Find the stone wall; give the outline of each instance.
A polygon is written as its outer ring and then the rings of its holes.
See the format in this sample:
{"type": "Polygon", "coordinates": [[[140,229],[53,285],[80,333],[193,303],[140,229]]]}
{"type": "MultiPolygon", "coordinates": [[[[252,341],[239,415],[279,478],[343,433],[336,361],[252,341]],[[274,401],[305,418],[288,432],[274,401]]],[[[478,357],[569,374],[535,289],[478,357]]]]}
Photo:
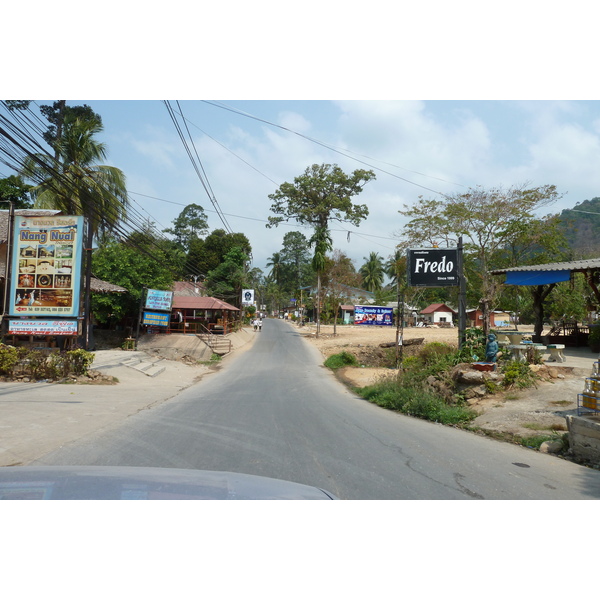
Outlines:
{"type": "Polygon", "coordinates": [[[570,450],[574,458],[595,464],[600,464],[600,414],[598,415],[590,415],[580,416],[570,415],[566,417],[569,436],[570,450]]]}

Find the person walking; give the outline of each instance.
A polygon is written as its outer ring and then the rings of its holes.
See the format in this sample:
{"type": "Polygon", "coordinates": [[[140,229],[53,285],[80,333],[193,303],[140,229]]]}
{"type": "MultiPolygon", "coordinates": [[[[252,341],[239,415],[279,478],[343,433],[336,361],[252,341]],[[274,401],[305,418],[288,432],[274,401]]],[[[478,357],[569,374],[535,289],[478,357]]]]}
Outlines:
{"type": "Polygon", "coordinates": [[[257,319],[253,319],[252,323],[254,331],[256,332],[257,330],[258,325],[258,321],[257,319]]]}
{"type": "Polygon", "coordinates": [[[258,321],[258,330],[261,331],[262,327],[262,318],[259,318],[258,321]]]}

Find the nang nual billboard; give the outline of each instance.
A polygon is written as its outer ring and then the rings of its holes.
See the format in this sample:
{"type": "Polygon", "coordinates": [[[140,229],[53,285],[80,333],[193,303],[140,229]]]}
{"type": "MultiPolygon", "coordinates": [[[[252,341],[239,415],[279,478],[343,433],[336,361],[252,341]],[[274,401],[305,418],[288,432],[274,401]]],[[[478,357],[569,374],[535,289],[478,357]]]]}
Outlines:
{"type": "Polygon", "coordinates": [[[459,285],[458,256],[458,248],[422,248],[420,249],[408,249],[407,254],[407,275],[408,285],[414,287],[432,287],[455,286],[459,285]]]}

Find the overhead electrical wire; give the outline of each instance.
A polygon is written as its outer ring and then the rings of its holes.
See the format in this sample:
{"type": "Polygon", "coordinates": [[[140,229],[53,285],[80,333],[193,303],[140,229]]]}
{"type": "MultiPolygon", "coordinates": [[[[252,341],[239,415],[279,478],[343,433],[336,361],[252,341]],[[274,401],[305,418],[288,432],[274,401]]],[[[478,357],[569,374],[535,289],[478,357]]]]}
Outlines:
{"type": "MultiPolygon", "coordinates": [[[[13,120],[0,113],[0,161],[19,174],[28,160],[33,160],[40,168],[42,172],[35,183],[59,183],[62,187],[77,193],[71,181],[60,172],[47,147],[38,140],[43,134],[39,119],[35,123],[30,108],[23,111],[8,111],[13,120]]],[[[111,226],[112,233],[124,243],[133,247],[154,260],[162,261],[164,257],[164,249],[159,242],[172,242],[168,238],[158,231],[153,224],[139,213],[135,207],[129,204],[125,218],[111,226]],[[147,231],[153,234],[147,237],[145,245],[132,242],[131,235],[140,231],[147,231]]],[[[202,274],[188,263],[184,265],[184,271],[191,271],[192,276],[202,274]]],[[[96,209],[90,206],[90,212],[102,222],[104,216],[96,209]]],[[[61,191],[55,185],[55,191],[61,191]]],[[[136,205],[137,202],[128,196],[136,205]]]]}
{"type": "MultiPolygon", "coordinates": [[[[358,156],[363,156],[348,150],[344,151],[336,147],[278,124],[274,123],[220,103],[204,100],[202,102],[234,113],[272,126],[296,135],[332,151],[372,168],[413,185],[440,195],[445,197],[446,194],[410,180],[354,157],[349,152],[358,156]]],[[[452,182],[439,178],[418,172],[409,170],[394,164],[378,161],[392,166],[417,174],[457,186],[466,187],[462,184],[452,182]]],[[[373,160],[379,160],[369,157],[364,157],[373,160]]]]}
{"type": "MultiPolygon", "coordinates": [[[[182,116],[185,126],[189,136],[196,156],[197,162],[192,155],[190,148],[178,122],[174,111],[167,100],[164,103],[174,124],[183,145],[198,177],[211,202],[215,208],[216,212],[228,233],[234,233],[225,218],[211,189],[200,159],[197,152],[191,135],[187,126],[185,117],[182,116]],[[201,169],[204,174],[204,178],[200,171],[201,169]]],[[[182,114],[179,103],[177,103],[181,114],[182,114]]]]}

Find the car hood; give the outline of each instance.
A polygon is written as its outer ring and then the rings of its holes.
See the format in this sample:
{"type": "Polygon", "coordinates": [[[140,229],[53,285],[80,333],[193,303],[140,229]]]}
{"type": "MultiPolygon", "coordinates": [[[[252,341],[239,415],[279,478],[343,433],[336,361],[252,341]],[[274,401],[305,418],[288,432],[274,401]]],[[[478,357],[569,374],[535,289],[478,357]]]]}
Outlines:
{"type": "Polygon", "coordinates": [[[0,499],[73,500],[157,500],[165,499],[218,500],[287,499],[293,500],[336,499],[332,494],[316,487],[265,477],[238,473],[183,469],[135,467],[81,466],[56,467],[33,466],[29,467],[0,467],[0,499]]]}

